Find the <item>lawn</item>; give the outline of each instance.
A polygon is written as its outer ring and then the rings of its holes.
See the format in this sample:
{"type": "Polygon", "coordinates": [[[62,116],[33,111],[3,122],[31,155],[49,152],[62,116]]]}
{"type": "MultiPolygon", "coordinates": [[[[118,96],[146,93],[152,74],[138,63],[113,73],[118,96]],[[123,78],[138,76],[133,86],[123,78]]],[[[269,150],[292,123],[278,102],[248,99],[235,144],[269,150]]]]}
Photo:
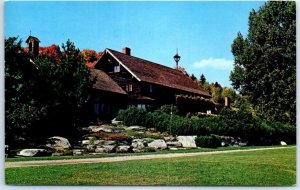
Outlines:
{"type": "Polygon", "coordinates": [[[27,167],[23,168],[11,168],[5,170],[6,184],[25,185],[186,185],[213,186],[217,185],[228,186],[290,186],[296,184],[296,147],[291,147],[285,149],[232,153],[213,155],[206,155],[187,157],[132,161],[92,164],[82,164],[58,166],[27,167]]]}

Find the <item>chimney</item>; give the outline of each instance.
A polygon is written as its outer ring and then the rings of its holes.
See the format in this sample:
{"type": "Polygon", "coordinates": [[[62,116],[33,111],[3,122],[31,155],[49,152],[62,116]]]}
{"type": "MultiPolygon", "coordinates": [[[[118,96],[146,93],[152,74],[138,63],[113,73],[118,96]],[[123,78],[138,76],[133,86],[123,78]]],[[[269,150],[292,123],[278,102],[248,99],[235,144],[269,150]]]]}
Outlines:
{"type": "Polygon", "coordinates": [[[131,49],[127,47],[125,47],[122,49],[122,53],[130,56],[131,54],[131,49]]]}
{"type": "Polygon", "coordinates": [[[225,103],[225,107],[229,108],[230,106],[230,98],[226,96],[225,98],[224,96],[225,103]]]}

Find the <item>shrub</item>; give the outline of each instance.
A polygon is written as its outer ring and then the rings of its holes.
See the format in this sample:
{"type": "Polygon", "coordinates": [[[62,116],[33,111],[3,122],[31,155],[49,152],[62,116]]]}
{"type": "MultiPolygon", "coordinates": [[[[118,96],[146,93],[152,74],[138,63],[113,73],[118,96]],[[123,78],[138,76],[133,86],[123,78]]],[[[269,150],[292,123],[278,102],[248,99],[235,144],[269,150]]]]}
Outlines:
{"type": "Polygon", "coordinates": [[[117,119],[123,121],[124,124],[128,126],[136,125],[140,125],[145,126],[145,119],[147,112],[145,110],[136,108],[137,107],[129,107],[128,109],[124,110],[120,110],[118,113],[117,119]]]}
{"type": "Polygon", "coordinates": [[[209,148],[215,148],[220,146],[221,144],[221,137],[217,135],[210,135],[208,136],[200,136],[195,139],[196,144],[198,147],[209,148]]]}

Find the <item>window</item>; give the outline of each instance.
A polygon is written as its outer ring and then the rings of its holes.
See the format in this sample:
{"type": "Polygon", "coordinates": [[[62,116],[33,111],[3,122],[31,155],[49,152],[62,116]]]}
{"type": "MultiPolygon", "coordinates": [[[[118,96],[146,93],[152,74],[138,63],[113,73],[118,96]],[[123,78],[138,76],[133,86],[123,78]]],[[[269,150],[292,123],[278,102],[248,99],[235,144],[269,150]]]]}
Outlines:
{"type": "Polygon", "coordinates": [[[144,109],[145,110],[146,109],[146,105],[144,104],[138,104],[137,107],[139,109],[144,109]]]}
{"type": "Polygon", "coordinates": [[[152,93],[153,91],[153,85],[150,84],[149,87],[149,92],[152,93]]]}
{"type": "Polygon", "coordinates": [[[132,84],[127,84],[126,87],[126,91],[128,92],[132,92],[132,84]]]}
{"type": "Polygon", "coordinates": [[[120,72],[120,65],[116,65],[118,66],[114,66],[114,71],[115,73],[120,72]]]}

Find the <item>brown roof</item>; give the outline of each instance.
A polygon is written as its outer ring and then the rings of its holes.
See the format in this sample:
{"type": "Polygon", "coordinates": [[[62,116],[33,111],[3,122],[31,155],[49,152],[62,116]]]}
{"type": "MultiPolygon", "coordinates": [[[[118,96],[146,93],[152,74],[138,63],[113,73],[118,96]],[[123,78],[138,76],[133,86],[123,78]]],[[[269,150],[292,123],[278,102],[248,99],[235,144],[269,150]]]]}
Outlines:
{"type": "Polygon", "coordinates": [[[41,41],[36,37],[32,36],[29,36],[26,41],[27,44],[31,38],[32,39],[39,42],[41,41]]]}
{"type": "Polygon", "coordinates": [[[93,86],[94,89],[106,91],[122,94],[127,94],[115,81],[104,72],[100,70],[95,69],[91,69],[91,76],[92,78],[97,77],[96,80],[95,84],[93,86]]]}
{"type": "Polygon", "coordinates": [[[123,53],[114,50],[106,49],[110,52],[122,63],[130,70],[132,74],[140,80],[146,82],[160,85],[192,93],[197,94],[208,97],[211,97],[208,92],[207,92],[200,87],[191,78],[187,76],[182,72],[178,70],[167,67],[156,63],[139,58],[132,56],[127,55],[123,53]]]}

